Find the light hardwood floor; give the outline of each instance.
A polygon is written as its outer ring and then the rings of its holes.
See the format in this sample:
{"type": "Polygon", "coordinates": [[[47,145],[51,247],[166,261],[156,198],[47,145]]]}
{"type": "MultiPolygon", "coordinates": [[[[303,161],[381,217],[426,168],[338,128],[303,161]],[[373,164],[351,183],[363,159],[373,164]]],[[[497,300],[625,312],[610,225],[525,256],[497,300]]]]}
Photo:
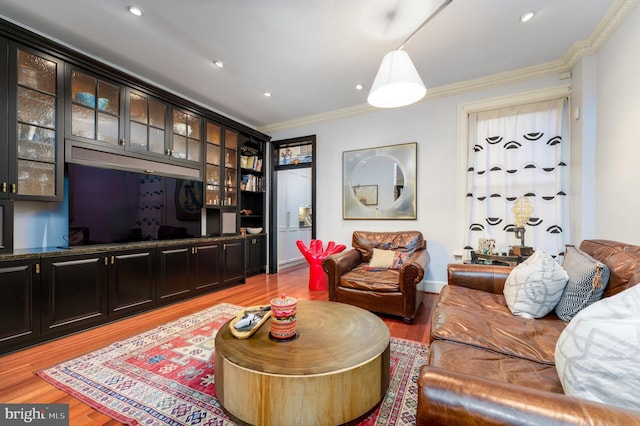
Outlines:
{"type": "MultiPolygon", "coordinates": [[[[328,291],[313,291],[308,289],[308,267],[304,265],[286,270],[278,274],[263,274],[248,278],[246,283],[220,290],[216,292],[171,305],[30,348],[9,354],[0,357],[0,403],[62,403],[69,404],[71,425],[119,425],[120,423],[95,410],[36,376],[35,372],[118,341],[125,339],[163,324],[222,302],[245,306],[268,304],[271,299],[284,293],[300,300],[328,300],[328,291]]],[[[431,311],[436,299],[436,295],[427,293],[424,301],[413,324],[406,324],[400,319],[381,316],[390,331],[391,336],[424,342],[429,341],[431,311]]]]}

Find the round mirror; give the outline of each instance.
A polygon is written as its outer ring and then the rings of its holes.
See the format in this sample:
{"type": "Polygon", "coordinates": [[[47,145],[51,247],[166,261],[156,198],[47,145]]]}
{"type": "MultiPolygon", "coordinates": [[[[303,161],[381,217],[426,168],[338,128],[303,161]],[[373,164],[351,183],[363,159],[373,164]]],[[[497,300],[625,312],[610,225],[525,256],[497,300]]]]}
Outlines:
{"type": "Polygon", "coordinates": [[[385,208],[391,206],[402,194],[404,187],[404,175],[401,168],[394,159],[384,156],[374,156],[362,160],[356,165],[351,176],[351,186],[354,196],[361,204],[379,209],[385,208]]]}

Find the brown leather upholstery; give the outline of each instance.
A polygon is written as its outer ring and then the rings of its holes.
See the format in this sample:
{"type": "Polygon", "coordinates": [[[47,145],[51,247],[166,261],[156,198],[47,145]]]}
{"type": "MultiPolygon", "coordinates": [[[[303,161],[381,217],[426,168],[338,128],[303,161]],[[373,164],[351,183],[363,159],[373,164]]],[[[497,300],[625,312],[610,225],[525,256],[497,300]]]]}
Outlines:
{"type": "Polygon", "coordinates": [[[422,280],[430,259],[422,233],[418,231],[390,232],[377,232],[357,231],[353,233],[351,249],[328,257],[323,260],[323,268],[328,276],[329,300],[355,305],[374,312],[398,316],[409,322],[413,320],[422,300],[423,293],[416,288],[422,280]],[[374,248],[389,250],[400,250],[413,251],[411,257],[398,269],[369,268],[369,264],[374,248]]]}
{"type": "Polygon", "coordinates": [[[589,425],[628,426],[640,424],[640,412],[617,408],[594,402],[566,396],[560,393],[548,392],[537,388],[511,384],[500,381],[430,366],[422,366],[418,380],[419,396],[417,412],[417,424],[426,426],[481,425],[521,425],[542,426],[565,425],[589,425]]]}
{"type": "MultiPolygon", "coordinates": [[[[530,320],[512,315],[507,306],[502,293],[505,281],[512,268],[503,266],[452,264],[448,267],[448,285],[443,288],[433,312],[429,363],[422,367],[418,381],[419,391],[417,425],[492,425],[521,424],[539,425],[574,424],[640,425],[640,412],[565,396],[556,371],[554,357],[556,341],[566,324],[552,313],[541,319],[530,320]]],[[[611,275],[604,297],[616,294],[640,282],[640,247],[607,240],[584,240],[579,248],[609,266],[611,275]]]]}

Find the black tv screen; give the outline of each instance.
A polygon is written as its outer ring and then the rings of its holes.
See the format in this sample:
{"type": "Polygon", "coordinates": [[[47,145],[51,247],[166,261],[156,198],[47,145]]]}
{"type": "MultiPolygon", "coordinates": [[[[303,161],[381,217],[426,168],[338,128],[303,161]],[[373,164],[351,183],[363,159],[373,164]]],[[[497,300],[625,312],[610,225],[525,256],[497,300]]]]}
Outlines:
{"type": "Polygon", "coordinates": [[[191,180],[73,164],[68,164],[67,170],[69,199],[69,245],[73,246],[82,245],[185,238],[201,236],[202,182],[191,180]]]}

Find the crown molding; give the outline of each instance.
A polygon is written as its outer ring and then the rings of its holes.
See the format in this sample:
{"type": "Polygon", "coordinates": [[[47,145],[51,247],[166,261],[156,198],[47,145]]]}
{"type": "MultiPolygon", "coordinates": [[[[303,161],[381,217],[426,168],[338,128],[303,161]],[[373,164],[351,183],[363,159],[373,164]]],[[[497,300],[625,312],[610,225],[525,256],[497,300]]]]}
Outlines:
{"type": "MultiPolygon", "coordinates": [[[[426,102],[434,99],[456,95],[536,78],[561,73],[571,69],[563,60],[557,60],[549,63],[499,73],[476,79],[459,82],[437,87],[429,88],[426,95],[420,102],[426,102]]],[[[306,126],[322,122],[336,120],[381,110],[368,104],[361,104],[356,106],[303,117],[256,128],[260,132],[268,134],[271,132],[306,126]]]]}
{"type": "Polygon", "coordinates": [[[640,0],[617,0],[608,11],[607,13],[596,27],[587,40],[580,41],[571,46],[565,53],[561,59],[568,67],[572,68],[584,57],[597,53],[604,44],[632,11],[640,4],[640,0]]]}
{"type": "MultiPolygon", "coordinates": [[[[426,95],[420,102],[501,86],[536,78],[559,74],[570,70],[584,57],[596,53],[631,12],[640,4],[640,0],[616,0],[607,13],[596,27],[588,39],[573,44],[560,59],[529,67],[499,73],[475,79],[429,88],[426,95]]],[[[337,120],[381,110],[366,104],[321,113],[259,127],[255,130],[266,133],[302,127],[327,121],[337,120]]]]}

